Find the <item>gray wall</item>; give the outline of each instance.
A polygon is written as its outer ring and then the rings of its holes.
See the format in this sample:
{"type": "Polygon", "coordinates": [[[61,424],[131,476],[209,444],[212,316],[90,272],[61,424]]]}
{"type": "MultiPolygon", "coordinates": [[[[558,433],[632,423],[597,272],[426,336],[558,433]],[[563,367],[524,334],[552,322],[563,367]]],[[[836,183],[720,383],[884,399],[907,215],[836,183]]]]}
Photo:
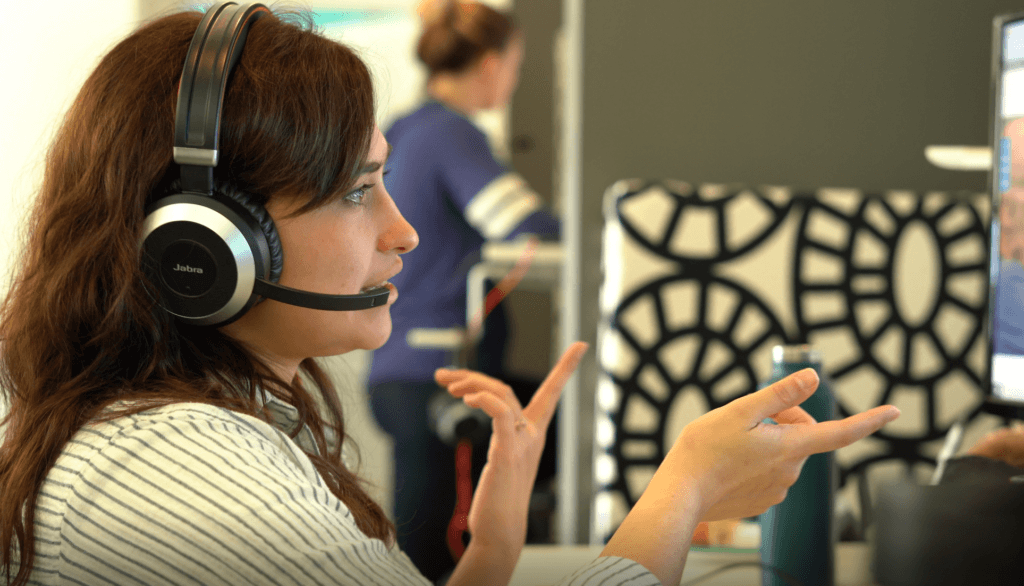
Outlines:
{"type": "Polygon", "coordinates": [[[510,107],[510,128],[512,165],[550,206],[557,183],[553,173],[555,157],[554,146],[554,129],[557,106],[553,80],[554,66],[555,37],[561,22],[561,4],[550,0],[515,0],[514,14],[525,35],[525,50],[519,85],[510,107]]]}
{"type": "Polygon", "coordinates": [[[674,177],[695,182],[742,182],[870,188],[984,189],[984,174],[942,171],[927,164],[922,153],[927,144],[985,144],[987,140],[992,15],[1024,8],[1022,4],[1005,0],[911,0],[726,2],[718,0],[591,0],[587,2],[584,29],[584,195],[595,199],[612,181],[627,176],[674,177]]]}

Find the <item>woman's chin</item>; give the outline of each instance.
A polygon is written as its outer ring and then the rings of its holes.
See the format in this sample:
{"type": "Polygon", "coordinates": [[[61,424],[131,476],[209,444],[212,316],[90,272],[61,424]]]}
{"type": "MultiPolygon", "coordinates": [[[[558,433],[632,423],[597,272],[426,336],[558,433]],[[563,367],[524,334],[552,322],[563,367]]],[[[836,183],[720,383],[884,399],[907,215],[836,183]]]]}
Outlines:
{"type": "Polygon", "coordinates": [[[378,349],[386,343],[392,332],[392,324],[388,306],[382,306],[350,313],[357,314],[360,319],[351,320],[338,324],[333,324],[332,336],[333,340],[328,344],[319,348],[315,354],[321,356],[337,356],[360,350],[370,351],[378,349]]]}
{"type": "MultiPolygon", "coordinates": [[[[377,331],[371,332],[364,340],[361,349],[368,350],[376,350],[385,344],[390,337],[392,330],[392,324],[388,307],[379,308],[384,315],[383,321],[385,321],[377,331]]],[[[377,311],[378,307],[373,309],[368,311],[377,311]]]]}

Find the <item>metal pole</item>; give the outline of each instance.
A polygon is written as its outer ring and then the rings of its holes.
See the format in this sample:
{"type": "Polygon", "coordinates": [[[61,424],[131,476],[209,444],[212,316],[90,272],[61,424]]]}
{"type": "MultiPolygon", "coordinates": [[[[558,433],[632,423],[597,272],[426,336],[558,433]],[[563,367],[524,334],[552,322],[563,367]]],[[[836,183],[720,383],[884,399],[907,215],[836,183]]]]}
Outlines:
{"type": "MultiPolygon", "coordinates": [[[[563,259],[561,283],[560,331],[562,349],[580,338],[580,306],[581,180],[582,80],[583,16],[584,0],[563,0],[562,43],[563,86],[561,94],[560,177],[563,259]]],[[[579,377],[577,373],[566,385],[562,394],[559,419],[558,486],[558,543],[564,545],[578,544],[588,532],[590,505],[589,499],[581,498],[580,485],[591,480],[579,478],[580,446],[572,438],[579,437],[580,419],[579,377]]]]}

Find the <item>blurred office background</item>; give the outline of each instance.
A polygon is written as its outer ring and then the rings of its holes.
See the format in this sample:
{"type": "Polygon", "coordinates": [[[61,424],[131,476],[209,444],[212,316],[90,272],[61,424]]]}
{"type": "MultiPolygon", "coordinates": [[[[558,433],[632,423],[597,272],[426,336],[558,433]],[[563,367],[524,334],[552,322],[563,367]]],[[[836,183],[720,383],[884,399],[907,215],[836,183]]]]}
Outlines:
{"type": "MultiPolygon", "coordinates": [[[[812,1],[808,0],[763,3],[679,0],[510,0],[494,3],[514,9],[527,31],[527,58],[521,85],[510,111],[483,122],[534,187],[573,222],[566,243],[571,285],[562,299],[562,338],[597,339],[603,194],[621,178],[675,178],[697,183],[711,182],[927,191],[986,190],[986,173],[947,171],[929,164],[922,155],[927,144],[986,145],[988,140],[992,16],[1020,8],[1009,0],[812,1]]],[[[11,2],[0,24],[3,55],[0,120],[0,280],[5,288],[17,256],[21,218],[39,180],[45,150],[61,115],[100,55],[122,36],[148,19],[190,3],[171,0],[11,2]]],[[[413,0],[309,0],[285,5],[310,8],[325,16],[325,31],[363,49],[384,91],[379,106],[382,125],[418,99],[422,78],[410,53],[418,31],[413,0]]],[[[375,493],[388,510],[390,445],[370,420],[361,386],[366,356],[356,355],[329,360],[341,383],[352,432],[361,448],[363,471],[377,487],[375,493]]],[[[592,418],[598,373],[594,351],[583,361],[572,408],[578,416],[579,459],[569,463],[578,481],[578,503],[592,500],[592,418]]],[[[571,542],[588,540],[588,507],[582,504],[564,533],[571,542]]],[[[535,360],[522,368],[545,370],[535,360]]]]}

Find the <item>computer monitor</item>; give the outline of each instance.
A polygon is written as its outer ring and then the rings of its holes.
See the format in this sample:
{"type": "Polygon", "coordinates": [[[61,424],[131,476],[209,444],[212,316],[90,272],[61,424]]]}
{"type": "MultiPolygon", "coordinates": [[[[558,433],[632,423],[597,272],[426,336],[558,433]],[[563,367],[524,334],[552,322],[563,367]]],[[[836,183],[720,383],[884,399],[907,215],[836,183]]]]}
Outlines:
{"type": "Polygon", "coordinates": [[[994,21],[993,44],[993,76],[992,143],[993,161],[990,185],[993,206],[991,231],[989,329],[991,338],[989,367],[993,401],[1024,406],[1024,12],[995,17],[994,21]]]}

